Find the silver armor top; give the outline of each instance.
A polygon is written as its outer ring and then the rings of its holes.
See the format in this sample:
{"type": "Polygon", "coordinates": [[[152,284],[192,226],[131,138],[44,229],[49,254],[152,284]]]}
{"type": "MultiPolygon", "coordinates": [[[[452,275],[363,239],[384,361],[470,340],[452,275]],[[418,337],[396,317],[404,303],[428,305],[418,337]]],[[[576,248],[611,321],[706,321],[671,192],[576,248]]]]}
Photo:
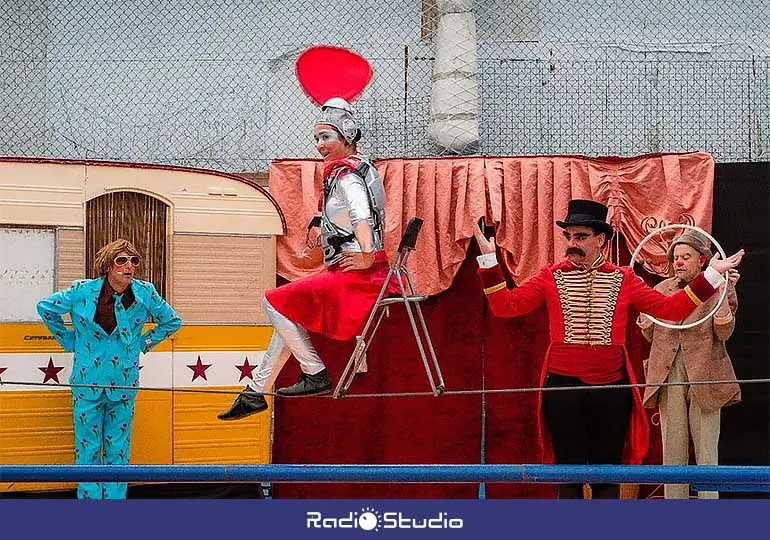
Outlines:
{"type": "Polygon", "coordinates": [[[385,216],[384,209],[385,197],[383,183],[375,166],[368,158],[359,154],[355,154],[348,159],[353,163],[357,163],[356,172],[349,168],[345,168],[324,180],[324,196],[321,217],[321,243],[324,254],[324,264],[328,266],[340,261],[343,252],[379,251],[383,249],[385,216]],[[354,228],[361,222],[367,222],[373,241],[373,245],[364,250],[354,235],[354,228]]]}

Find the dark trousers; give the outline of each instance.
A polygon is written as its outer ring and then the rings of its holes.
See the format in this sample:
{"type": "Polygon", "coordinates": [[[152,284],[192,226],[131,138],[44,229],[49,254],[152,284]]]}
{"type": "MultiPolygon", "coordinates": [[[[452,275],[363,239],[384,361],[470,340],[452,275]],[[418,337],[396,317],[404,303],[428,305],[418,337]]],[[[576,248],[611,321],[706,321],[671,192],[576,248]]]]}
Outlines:
{"type": "MultiPolygon", "coordinates": [[[[556,464],[621,464],[633,403],[632,389],[543,391],[542,404],[544,419],[551,438],[556,464]]],[[[588,385],[577,378],[549,373],[543,387],[579,387],[588,385]]],[[[591,484],[593,498],[619,498],[619,484],[591,484]]],[[[583,484],[559,484],[559,498],[582,498],[583,484]]],[[[612,384],[628,384],[626,379],[612,384]]]]}

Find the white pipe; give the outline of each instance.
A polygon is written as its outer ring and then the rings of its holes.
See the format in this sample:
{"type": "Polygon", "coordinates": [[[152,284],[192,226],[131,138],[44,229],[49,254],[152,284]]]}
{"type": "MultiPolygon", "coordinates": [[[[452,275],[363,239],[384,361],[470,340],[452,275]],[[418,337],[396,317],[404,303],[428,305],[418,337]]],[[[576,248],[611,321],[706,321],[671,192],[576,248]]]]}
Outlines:
{"type": "Polygon", "coordinates": [[[477,152],[479,148],[478,99],[478,62],[477,55],[476,22],[472,7],[473,0],[438,0],[437,5],[439,14],[431,97],[431,120],[427,135],[444,153],[459,154],[468,154],[477,152]]]}

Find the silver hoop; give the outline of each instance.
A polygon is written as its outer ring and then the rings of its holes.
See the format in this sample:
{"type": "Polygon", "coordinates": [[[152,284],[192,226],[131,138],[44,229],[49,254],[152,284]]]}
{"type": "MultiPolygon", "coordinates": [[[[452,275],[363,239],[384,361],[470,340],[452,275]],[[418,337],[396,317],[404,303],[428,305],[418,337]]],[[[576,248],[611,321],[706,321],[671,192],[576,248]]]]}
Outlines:
{"type": "MultiPolygon", "coordinates": [[[[700,228],[695,226],[684,224],[673,224],[662,227],[651,232],[639,243],[631,258],[632,268],[643,245],[655,235],[660,233],[665,230],[685,228],[697,231],[701,233],[711,241],[721,255],[723,259],[727,258],[726,254],[721,246],[712,235],[700,228]]],[[[679,330],[691,328],[700,324],[711,318],[719,308],[723,302],[726,296],[728,287],[727,279],[727,275],[724,276],[726,283],[722,288],[722,292],[719,300],[713,309],[706,315],[697,321],[685,324],[676,324],[660,321],[648,314],[643,314],[656,324],[666,328],[679,330]]]]}

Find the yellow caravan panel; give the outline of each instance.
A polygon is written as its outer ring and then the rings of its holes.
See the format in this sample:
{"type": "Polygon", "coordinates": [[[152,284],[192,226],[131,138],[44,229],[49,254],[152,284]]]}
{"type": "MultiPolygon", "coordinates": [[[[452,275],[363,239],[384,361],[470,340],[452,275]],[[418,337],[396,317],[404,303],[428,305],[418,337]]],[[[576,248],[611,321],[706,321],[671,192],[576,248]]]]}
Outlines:
{"type": "MultiPolygon", "coordinates": [[[[68,286],[74,278],[85,277],[86,200],[112,192],[133,191],[153,196],[168,205],[167,277],[166,296],[182,317],[183,326],[177,334],[140,358],[140,388],[137,398],[131,445],[131,463],[157,464],[268,463],[271,457],[271,414],[258,415],[239,422],[220,422],[215,415],[228,407],[261,360],[272,333],[260,304],[265,291],[275,285],[275,235],[284,233],[284,220],[279,208],[264,188],[231,174],[202,170],[140,164],[11,158],[1,158],[0,163],[0,228],[38,228],[55,232],[55,290],[68,286]],[[223,279],[222,269],[228,269],[227,279],[223,279]]],[[[0,321],[0,443],[0,464],[65,464],[75,462],[70,391],[54,383],[66,383],[72,367],[72,353],[64,353],[41,322],[0,321]]],[[[0,484],[0,492],[73,488],[72,484],[0,484]]]]}

